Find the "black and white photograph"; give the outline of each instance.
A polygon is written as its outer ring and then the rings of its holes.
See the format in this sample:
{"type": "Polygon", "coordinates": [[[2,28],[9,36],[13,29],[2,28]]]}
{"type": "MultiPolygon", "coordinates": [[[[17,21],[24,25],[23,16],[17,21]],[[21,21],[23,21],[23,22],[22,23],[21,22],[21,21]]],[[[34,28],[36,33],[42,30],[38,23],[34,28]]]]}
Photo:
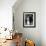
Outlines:
{"type": "Polygon", "coordinates": [[[35,27],[36,25],[36,13],[34,12],[24,12],[23,15],[23,27],[35,27]]]}

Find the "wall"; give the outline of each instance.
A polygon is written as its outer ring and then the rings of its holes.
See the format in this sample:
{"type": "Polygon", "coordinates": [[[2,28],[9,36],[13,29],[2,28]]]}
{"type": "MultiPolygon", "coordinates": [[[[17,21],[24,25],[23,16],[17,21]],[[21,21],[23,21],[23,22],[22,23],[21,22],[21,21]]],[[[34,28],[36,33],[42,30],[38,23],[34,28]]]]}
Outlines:
{"type": "Polygon", "coordinates": [[[46,46],[46,0],[42,0],[41,3],[41,34],[42,46],[46,46]]]}
{"type": "Polygon", "coordinates": [[[19,4],[17,8],[15,4],[14,6],[16,7],[13,7],[14,18],[15,22],[14,21],[15,27],[15,32],[17,29],[18,32],[22,32],[23,34],[24,39],[27,39],[25,38],[33,40],[35,42],[36,46],[41,46],[41,24],[40,26],[41,22],[40,19],[41,21],[41,12],[40,14],[41,10],[41,0],[23,0],[20,4],[20,6],[19,4]],[[24,28],[23,25],[23,12],[36,12],[36,28],[24,28]]]}
{"type": "Polygon", "coordinates": [[[13,4],[17,1],[15,0],[0,0],[0,27],[6,27],[10,29],[12,29],[12,8],[13,4]]]}

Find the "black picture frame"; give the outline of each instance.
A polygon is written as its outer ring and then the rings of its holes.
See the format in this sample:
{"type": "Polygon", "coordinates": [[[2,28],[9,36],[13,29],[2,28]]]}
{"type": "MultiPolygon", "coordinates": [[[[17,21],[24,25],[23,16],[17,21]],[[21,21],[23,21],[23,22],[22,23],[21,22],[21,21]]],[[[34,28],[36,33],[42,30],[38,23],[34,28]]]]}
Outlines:
{"type": "Polygon", "coordinates": [[[36,26],[36,12],[23,12],[23,27],[28,28],[35,28],[36,26]]]}

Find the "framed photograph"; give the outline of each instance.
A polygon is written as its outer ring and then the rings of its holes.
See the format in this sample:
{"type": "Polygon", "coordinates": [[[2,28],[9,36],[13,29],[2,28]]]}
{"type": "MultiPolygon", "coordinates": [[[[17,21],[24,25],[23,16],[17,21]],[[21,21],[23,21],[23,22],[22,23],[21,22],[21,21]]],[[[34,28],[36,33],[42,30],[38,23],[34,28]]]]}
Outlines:
{"type": "Polygon", "coordinates": [[[24,12],[23,15],[23,27],[32,27],[30,28],[36,27],[36,12],[24,12]]]}

